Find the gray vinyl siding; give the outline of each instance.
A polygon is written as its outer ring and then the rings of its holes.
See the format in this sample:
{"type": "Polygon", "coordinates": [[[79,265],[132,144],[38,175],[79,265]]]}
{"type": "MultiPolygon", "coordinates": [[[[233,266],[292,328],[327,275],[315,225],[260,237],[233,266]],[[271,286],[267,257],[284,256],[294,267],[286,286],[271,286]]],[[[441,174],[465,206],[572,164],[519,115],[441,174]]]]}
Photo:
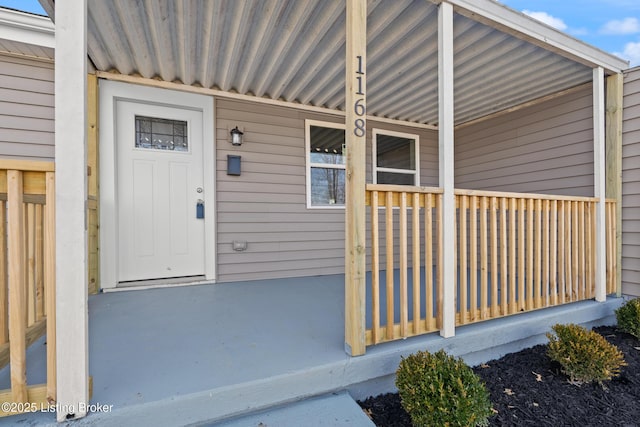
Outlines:
{"type": "Polygon", "coordinates": [[[455,188],[514,192],[523,192],[580,196],[593,196],[593,150],[592,95],[591,87],[586,87],[576,92],[504,115],[456,130],[455,161],[455,188]]]}
{"type": "Polygon", "coordinates": [[[0,158],[16,158],[32,160],[52,160],[54,156],[54,72],[53,63],[10,56],[0,54],[0,158]]]}
{"type": "MultiPolygon", "coordinates": [[[[216,99],[217,217],[218,282],[259,279],[336,274],[344,272],[344,209],[307,209],[306,202],[305,118],[338,123],[344,121],[342,117],[312,113],[307,111],[232,100],[216,99]],[[241,155],[242,176],[230,176],[225,173],[228,154],[241,155]],[[229,141],[229,130],[237,126],[244,130],[244,141],[242,147],[233,147],[229,141]],[[247,241],[247,251],[235,252],[231,247],[234,240],[247,241]]],[[[371,183],[371,129],[376,128],[418,134],[420,139],[421,186],[437,186],[437,134],[433,131],[403,127],[368,121],[367,181],[371,183]]]]}
{"type": "Polygon", "coordinates": [[[625,73],[624,82],[623,145],[622,202],[622,285],[623,293],[633,295],[640,296],[640,68],[635,68],[625,73]]]}

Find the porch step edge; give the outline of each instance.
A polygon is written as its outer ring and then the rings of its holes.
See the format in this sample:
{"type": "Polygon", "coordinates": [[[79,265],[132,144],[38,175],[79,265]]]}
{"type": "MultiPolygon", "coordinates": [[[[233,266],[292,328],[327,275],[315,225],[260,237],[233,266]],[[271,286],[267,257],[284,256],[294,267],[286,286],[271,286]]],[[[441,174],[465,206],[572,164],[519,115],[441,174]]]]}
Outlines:
{"type": "Polygon", "coordinates": [[[212,424],[205,424],[214,427],[232,427],[261,426],[296,427],[300,426],[315,427],[325,426],[330,427],[346,426],[353,427],[375,427],[375,425],[351,396],[346,391],[337,393],[327,394],[294,403],[269,409],[265,411],[252,412],[248,415],[242,416],[212,424]]]}
{"type": "Polygon", "coordinates": [[[127,407],[116,408],[110,413],[95,413],[73,423],[78,426],[93,425],[108,426],[139,425],[206,425],[289,404],[326,394],[347,390],[353,398],[358,400],[383,392],[394,391],[393,377],[401,358],[419,350],[436,351],[441,348],[453,355],[461,357],[470,364],[478,364],[545,341],[544,334],[556,323],[576,323],[588,326],[615,323],[614,310],[622,304],[623,298],[610,298],[605,302],[585,301],[459,327],[456,336],[446,339],[434,334],[384,344],[369,348],[364,356],[351,358],[346,355],[340,360],[308,369],[293,371],[270,377],[127,407]]]}

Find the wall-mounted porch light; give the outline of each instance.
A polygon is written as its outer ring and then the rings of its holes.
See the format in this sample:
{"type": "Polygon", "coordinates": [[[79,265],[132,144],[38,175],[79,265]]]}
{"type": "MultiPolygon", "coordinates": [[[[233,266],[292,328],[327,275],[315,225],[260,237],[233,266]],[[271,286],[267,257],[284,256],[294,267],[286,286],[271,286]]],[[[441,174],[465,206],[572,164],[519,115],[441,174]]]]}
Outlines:
{"type": "Polygon", "coordinates": [[[231,137],[231,141],[232,145],[237,146],[238,146],[242,145],[242,140],[243,132],[239,130],[237,126],[235,128],[230,131],[231,137]]]}

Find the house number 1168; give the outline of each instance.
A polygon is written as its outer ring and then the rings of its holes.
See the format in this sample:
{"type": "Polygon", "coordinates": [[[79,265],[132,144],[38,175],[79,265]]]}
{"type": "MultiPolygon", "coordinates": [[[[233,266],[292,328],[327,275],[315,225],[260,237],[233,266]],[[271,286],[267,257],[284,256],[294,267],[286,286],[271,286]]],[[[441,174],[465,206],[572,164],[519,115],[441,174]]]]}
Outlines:
{"type": "MultiPolygon", "coordinates": [[[[358,62],[358,66],[356,72],[357,88],[356,95],[361,96],[365,95],[362,88],[363,84],[363,78],[365,74],[362,68],[362,56],[356,56],[358,62]]],[[[361,137],[365,136],[366,131],[365,122],[365,118],[357,118],[354,122],[354,133],[357,137],[361,137]]],[[[356,116],[361,117],[365,117],[366,113],[366,107],[364,103],[364,98],[357,98],[353,106],[356,116]]]]}

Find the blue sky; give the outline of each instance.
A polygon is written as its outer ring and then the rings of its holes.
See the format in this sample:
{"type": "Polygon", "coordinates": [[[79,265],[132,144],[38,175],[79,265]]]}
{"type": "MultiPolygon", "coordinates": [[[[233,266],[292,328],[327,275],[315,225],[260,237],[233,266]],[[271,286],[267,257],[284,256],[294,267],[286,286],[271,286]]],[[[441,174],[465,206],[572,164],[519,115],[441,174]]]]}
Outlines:
{"type": "Polygon", "coordinates": [[[500,0],[503,4],[534,17],[577,38],[630,61],[632,66],[640,65],[640,0],[500,0]]]}
{"type": "Polygon", "coordinates": [[[37,0],[0,0],[0,6],[7,7],[19,10],[45,15],[44,11],[37,0]]]}
{"type": "MultiPolygon", "coordinates": [[[[632,66],[640,65],[640,0],[501,0],[502,3],[514,9],[525,13],[592,45],[631,61],[632,66]]],[[[0,5],[36,13],[45,14],[37,0],[0,0],[0,5]]]]}

